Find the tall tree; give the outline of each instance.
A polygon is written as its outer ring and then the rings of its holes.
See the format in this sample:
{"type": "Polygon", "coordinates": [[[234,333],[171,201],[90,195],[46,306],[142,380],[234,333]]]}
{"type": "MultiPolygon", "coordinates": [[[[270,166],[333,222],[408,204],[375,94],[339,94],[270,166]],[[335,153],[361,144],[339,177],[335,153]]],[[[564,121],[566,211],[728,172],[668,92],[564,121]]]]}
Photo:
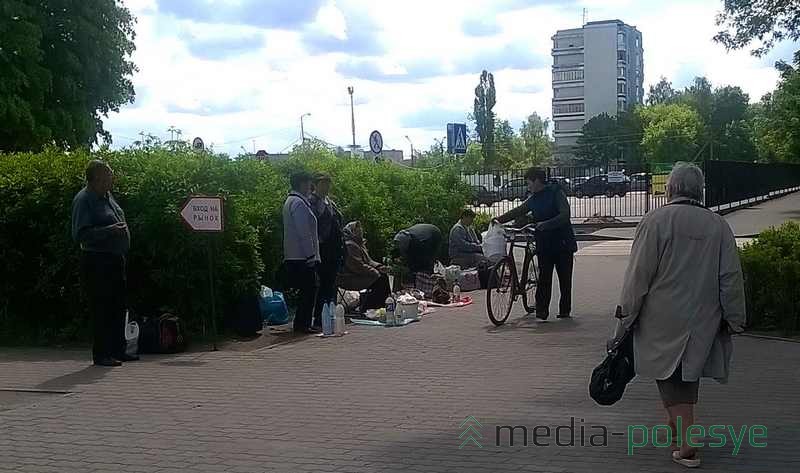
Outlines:
{"type": "Polygon", "coordinates": [[[695,159],[698,148],[698,139],[703,131],[703,123],[698,113],[691,107],[685,104],[663,104],[637,109],[643,124],[642,146],[648,161],[655,163],[667,163],[679,161],[690,161],[695,159]]]}
{"type": "Polygon", "coordinates": [[[729,50],[742,49],[755,40],[761,41],[761,45],[751,50],[751,54],[760,57],[767,53],[776,43],[786,39],[797,41],[800,37],[800,0],[724,0],[724,10],[717,16],[716,23],[724,28],[713,39],[722,44],[729,50]]]}
{"type": "Polygon", "coordinates": [[[520,137],[522,141],[525,164],[532,165],[538,165],[545,159],[550,157],[552,153],[552,144],[549,133],[550,120],[541,118],[536,112],[533,112],[522,125],[520,129],[520,137]]]}
{"type": "Polygon", "coordinates": [[[616,118],[604,113],[591,118],[583,127],[582,135],[578,138],[576,148],[576,156],[577,160],[580,164],[593,166],[598,165],[605,165],[618,159],[620,154],[618,143],[618,130],[616,118]]]}
{"type": "Polygon", "coordinates": [[[647,105],[654,105],[673,102],[681,95],[673,88],[672,83],[662,76],[657,84],[650,86],[647,101],[647,105]]]}
{"type": "Polygon", "coordinates": [[[696,77],[691,85],[685,89],[681,95],[681,101],[686,104],[691,106],[700,116],[704,125],[710,124],[713,106],[713,88],[711,82],[705,77],[696,77]]]}
{"type": "Polygon", "coordinates": [[[500,120],[496,122],[494,135],[495,157],[494,163],[502,167],[511,167],[519,163],[524,160],[521,140],[518,136],[508,120],[500,120]]]}
{"type": "Polygon", "coordinates": [[[740,87],[728,86],[724,86],[714,90],[712,97],[712,107],[709,125],[715,136],[720,136],[727,125],[731,123],[745,120],[748,111],[749,103],[749,95],[743,92],[740,87]]]}
{"type": "Polygon", "coordinates": [[[104,130],[102,119],[112,111],[118,111],[121,104],[133,101],[134,93],[131,77],[136,68],[129,58],[134,50],[134,18],[119,0],[45,0],[31,1],[5,0],[0,3],[0,113],[0,151],[35,150],[52,143],[67,148],[92,145],[97,142],[99,135],[110,140],[110,135],[104,130]]]}
{"type": "Polygon", "coordinates": [[[781,79],[775,91],[764,96],[758,106],[754,107],[754,114],[753,125],[756,144],[761,160],[785,162],[800,162],[800,105],[800,52],[794,58],[794,67],[786,65],[781,70],[781,79]]]}
{"type": "Polygon", "coordinates": [[[485,70],[481,72],[479,83],[475,90],[475,94],[473,114],[476,125],[476,132],[481,143],[484,157],[484,161],[486,165],[493,165],[495,157],[494,135],[495,129],[495,116],[493,109],[496,103],[496,95],[493,75],[485,70]]]}

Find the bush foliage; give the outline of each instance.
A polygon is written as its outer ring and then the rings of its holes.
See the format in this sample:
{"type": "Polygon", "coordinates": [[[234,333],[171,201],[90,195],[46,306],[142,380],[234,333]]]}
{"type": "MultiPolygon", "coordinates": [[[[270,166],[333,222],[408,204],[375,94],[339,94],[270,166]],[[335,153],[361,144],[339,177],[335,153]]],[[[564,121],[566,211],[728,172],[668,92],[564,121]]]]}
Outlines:
{"type": "Polygon", "coordinates": [[[740,251],[746,286],[748,305],[748,325],[756,330],[780,331],[786,334],[792,334],[800,331],[800,259],[800,223],[789,222],[776,229],[770,229],[761,233],[757,239],[740,251]]]}
{"type": "Polygon", "coordinates": [[[334,158],[327,150],[298,148],[289,161],[277,165],[249,160],[232,161],[223,156],[159,149],[65,153],[54,149],[35,154],[24,153],[0,155],[0,257],[4,263],[0,272],[0,341],[29,343],[87,339],[89,325],[81,298],[79,274],[79,251],[70,236],[71,203],[74,195],[82,188],[85,164],[91,159],[105,159],[115,171],[115,196],[125,211],[131,231],[131,249],[128,269],[130,305],[137,313],[148,314],[167,307],[175,311],[195,330],[209,311],[207,246],[213,245],[219,317],[242,295],[255,293],[261,283],[270,284],[282,257],[282,233],[281,210],[288,188],[288,173],[298,168],[330,174],[334,180],[333,195],[348,220],[362,220],[371,251],[376,258],[386,254],[387,244],[399,229],[420,222],[434,223],[446,231],[456,219],[470,192],[452,169],[422,172],[388,164],[334,158]],[[186,197],[195,193],[225,196],[225,233],[213,236],[190,233],[181,222],[179,210],[186,197]]]}

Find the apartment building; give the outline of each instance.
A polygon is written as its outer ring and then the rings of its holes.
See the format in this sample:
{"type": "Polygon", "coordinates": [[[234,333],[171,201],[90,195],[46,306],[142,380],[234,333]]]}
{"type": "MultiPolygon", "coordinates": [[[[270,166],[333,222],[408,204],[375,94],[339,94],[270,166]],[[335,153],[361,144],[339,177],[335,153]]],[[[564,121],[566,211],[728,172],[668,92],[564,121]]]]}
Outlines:
{"type": "Polygon", "coordinates": [[[574,155],[574,147],[581,134],[582,126],[593,117],[603,113],[613,115],[643,102],[643,56],[642,35],[637,29],[618,20],[588,22],[581,28],[560,30],[552,37],[553,43],[552,56],[553,116],[556,160],[569,161],[574,155]]]}

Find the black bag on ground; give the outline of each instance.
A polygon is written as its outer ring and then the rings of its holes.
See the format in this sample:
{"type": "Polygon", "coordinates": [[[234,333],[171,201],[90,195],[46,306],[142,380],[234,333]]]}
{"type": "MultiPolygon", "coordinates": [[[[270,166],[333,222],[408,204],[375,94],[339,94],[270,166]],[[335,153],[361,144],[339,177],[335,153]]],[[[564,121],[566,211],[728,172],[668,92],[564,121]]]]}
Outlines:
{"type": "Polygon", "coordinates": [[[238,335],[244,337],[254,336],[263,328],[263,324],[261,310],[259,304],[259,295],[248,295],[240,298],[233,308],[227,322],[229,327],[238,335]]]}
{"type": "Polygon", "coordinates": [[[184,351],[186,347],[187,343],[186,337],[182,322],[178,317],[168,313],[166,313],[158,317],[150,317],[143,320],[140,325],[139,353],[161,354],[176,353],[184,351]]]}
{"type": "MultiPolygon", "coordinates": [[[[617,339],[607,348],[607,355],[603,362],[592,371],[589,387],[589,395],[600,405],[606,406],[612,405],[622,398],[627,384],[635,377],[635,373],[632,325],[617,339]]],[[[617,318],[621,318],[621,307],[617,307],[617,318]]]]}

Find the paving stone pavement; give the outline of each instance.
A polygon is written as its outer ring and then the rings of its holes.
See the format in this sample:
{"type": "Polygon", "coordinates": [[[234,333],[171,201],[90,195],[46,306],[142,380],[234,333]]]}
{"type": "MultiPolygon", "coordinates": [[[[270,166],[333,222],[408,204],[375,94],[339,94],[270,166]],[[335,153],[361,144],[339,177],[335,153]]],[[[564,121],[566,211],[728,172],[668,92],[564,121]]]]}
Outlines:
{"type": "MultiPolygon", "coordinates": [[[[37,392],[0,392],[0,471],[7,472],[429,472],[681,472],[684,468],[670,463],[668,448],[643,447],[628,456],[626,436],[609,436],[608,447],[589,447],[589,438],[601,424],[611,432],[625,433],[629,424],[655,425],[663,421],[655,384],[636,379],[617,406],[599,407],[587,395],[587,379],[592,368],[601,360],[627,260],[625,256],[578,256],[574,289],[576,319],[539,323],[523,315],[519,302],[508,324],[497,329],[486,319],[483,295],[474,293],[475,304],[465,309],[441,310],[405,328],[350,327],[348,336],[336,339],[309,338],[296,343],[248,352],[227,351],[147,357],[118,369],[89,367],[88,353],[45,350],[0,350],[0,388],[29,389],[37,392]],[[576,437],[575,447],[557,447],[554,439],[557,426],[568,426],[574,417],[576,437]],[[505,432],[496,443],[496,426],[527,426],[528,447],[518,435],[512,448],[505,432]],[[462,423],[469,415],[477,419],[475,441],[461,447],[462,423]],[[537,425],[551,428],[550,446],[533,446],[532,434],[537,425]],[[580,426],[585,430],[584,446],[580,445],[580,426]]],[[[704,472],[799,472],[800,463],[796,445],[800,439],[800,344],[736,337],[734,373],[728,386],[703,381],[698,417],[702,424],[765,425],[768,429],[767,448],[744,447],[733,457],[731,445],[703,450],[704,472]]]]}

